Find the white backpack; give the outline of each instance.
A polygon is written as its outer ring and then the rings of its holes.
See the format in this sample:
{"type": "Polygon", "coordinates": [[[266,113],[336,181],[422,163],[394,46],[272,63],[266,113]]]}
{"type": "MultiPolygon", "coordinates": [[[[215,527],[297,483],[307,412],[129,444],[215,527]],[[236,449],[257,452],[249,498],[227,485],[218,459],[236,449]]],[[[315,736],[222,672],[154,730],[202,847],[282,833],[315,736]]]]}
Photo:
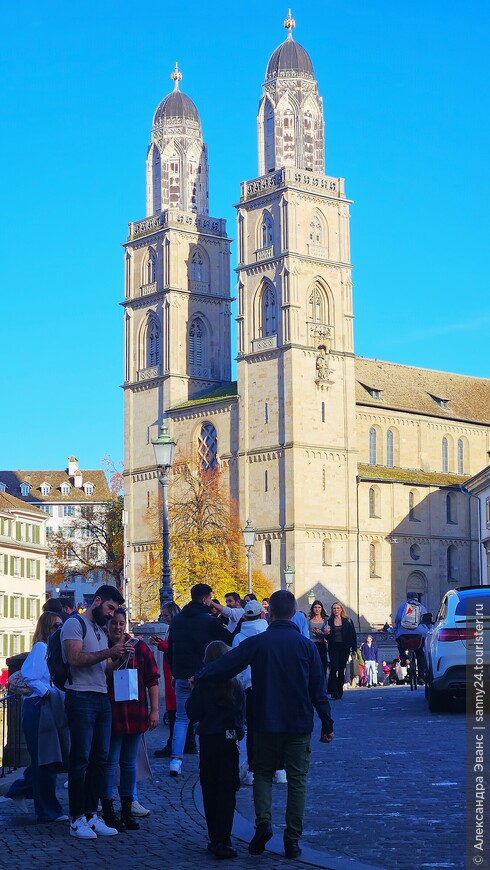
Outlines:
{"type": "Polygon", "coordinates": [[[420,624],[422,612],[420,603],[408,602],[404,605],[404,609],[402,613],[400,623],[402,628],[406,630],[415,630],[420,624]]]}

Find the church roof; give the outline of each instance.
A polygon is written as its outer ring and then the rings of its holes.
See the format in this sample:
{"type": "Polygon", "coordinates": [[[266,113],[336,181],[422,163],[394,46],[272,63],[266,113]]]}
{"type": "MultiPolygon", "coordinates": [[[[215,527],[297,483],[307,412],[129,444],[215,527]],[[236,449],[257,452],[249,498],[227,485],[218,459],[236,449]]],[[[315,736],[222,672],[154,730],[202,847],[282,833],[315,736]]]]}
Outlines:
{"type": "Polygon", "coordinates": [[[355,361],[356,381],[356,404],[385,408],[412,413],[490,425],[490,379],[479,378],[445,372],[430,370],[376,360],[357,357],[355,361]]]}
{"type": "Polygon", "coordinates": [[[291,72],[295,72],[299,74],[306,74],[314,78],[313,66],[310,57],[304,48],[289,36],[282,44],[277,47],[271,56],[267,66],[266,75],[266,80],[275,78],[279,75],[291,72]]]}
{"type": "Polygon", "coordinates": [[[173,407],[171,410],[175,411],[189,408],[209,403],[220,400],[237,397],[237,382],[233,381],[216,388],[200,396],[173,407]]]}
{"type": "Polygon", "coordinates": [[[163,122],[171,120],[188,120],[200,123],[199,115],[196,106],[188,96],[179,90],[174,90],[164,98],[157,108],[154,116],[153,123],[154,126],[163,122]]]}
{"type": "Polygon", "coordinates": [[[386,482],[399,482],[407,484],[422,485],[432,485],[441,487],[462,485],[468,480],[468,476],[455,474],[434,472],[427,472],[416,469],[412,469],[393,467],[376,466],[363,464],[358,464],[358,475],[360,480],[386,482]]]}

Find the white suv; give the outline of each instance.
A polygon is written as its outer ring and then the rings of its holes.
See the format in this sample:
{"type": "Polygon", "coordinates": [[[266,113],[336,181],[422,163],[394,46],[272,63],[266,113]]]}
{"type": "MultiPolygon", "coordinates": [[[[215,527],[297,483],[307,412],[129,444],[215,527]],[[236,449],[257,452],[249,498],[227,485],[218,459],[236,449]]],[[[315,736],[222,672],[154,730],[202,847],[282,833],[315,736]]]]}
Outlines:
{"type": "Polygon", "coordinates": [[[466,586],[449,590],[443,597],[438,614],[433,622],[429,613],[422,620],[432,627],[425,640],[426,676],[426,686],[425,690],[431,712],[443,711],[451,697],[465,697],[467,680],[472,678],[471,664],[475,654],[476,618],[477,614],[484,626],[483,634],[485,639],[483,645],[484,655],[485,677],[490,676],[490,586],[466,586]]]}

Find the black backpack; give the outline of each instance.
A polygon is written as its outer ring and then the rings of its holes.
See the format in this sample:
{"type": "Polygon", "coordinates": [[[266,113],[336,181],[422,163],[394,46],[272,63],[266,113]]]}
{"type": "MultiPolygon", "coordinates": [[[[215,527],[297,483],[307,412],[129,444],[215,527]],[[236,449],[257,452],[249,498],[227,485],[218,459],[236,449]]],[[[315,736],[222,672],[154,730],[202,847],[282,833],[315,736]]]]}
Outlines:
{"type": "MultiPolygon", "coordinates": [[[[62,626],[61,626],[49,636],[47,647],[47,663],[50,674],[51,684],[60,690],[65,691],[65,683],[73,684],[69,664],[63,660],[61,636],[62,626]]],[[[79,614],[74,614],[68,618],[75,618],[81,623],[82,629],[82,639],[84,639],[86,634],[86,625],[84,621],[79,614]]]]}

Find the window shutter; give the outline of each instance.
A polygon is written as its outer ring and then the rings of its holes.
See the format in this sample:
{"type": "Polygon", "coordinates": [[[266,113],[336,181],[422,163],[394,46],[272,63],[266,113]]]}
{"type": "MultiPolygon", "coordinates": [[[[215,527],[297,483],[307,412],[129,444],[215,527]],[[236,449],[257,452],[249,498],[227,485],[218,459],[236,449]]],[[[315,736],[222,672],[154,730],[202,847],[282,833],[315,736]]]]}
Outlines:
{"type": "Polygon", "coordinates": [[[36,579],[40,580],[40,560],[36,560],[36,579]]]}
{"type": "Polygon", "coordinates": [[[7,658],[8,652],[8,635],[4,634],[3,639],[3,656],[7,658]]]}
{"type": "Polygon", "coordinates": [[[21,635],[20,640],[20,651],[21,653],[25,652],[25,636],[23,635],[21,635]]]}
{"type": "Polygon", "coordinates": [[[20,618],[23,619],[25,618],[25,601],[23,597],[21,597],[20,602],[20,618]]]}
{"type": "Polygon", "coordinates": [[[11,656],[13,655],[14,651],[14,639],[13,635],[10,635],[9,654],[11,656]]]}
{"type": "Polygon", "coordinates": [[[36,613],[38,619],[40,615],[40,599],[36,599],[36,613]]]}
{"type": "Polygon", "coordinates": [[[9,610],[9,599],[7,595],[5,595],[4,598],[4,618],[8,618],[9,610]]]}
{"type": "Polygon", "coordinates": [[[21,523],[17,521],[16,524],[16,540],[19,541],[21,540],[21,523]]]}
{"type": "Polygon", "coordinates": [[[30,579],[30,563],[31,565],[30,559],[27,559],[26,566],[26,578],[29,579],[30,579]]]}
{"type": "Polygon", "coordinates": [[[14,575],[14,557],[12,556],[10,556],[10,576],[13,577],[14,575]]]}
{"type": "Polygon", "coordinates": [[[39,544],[40,540],[40,531],[39,526],[33,526],[33,541],[34,543],[39,544]]]}
{"type": "Polygon", "coordinates": [[[21,577],[25,577],[25,558],[23,557],[22,556],[20,561],[21,565],[21,577]]]}
{"type": "Polygon", "coordinates": [[[8,556],[6,555],[3,556],[4,560],[4,574],[7,575],[9,574],[9,563],[8,556]]]}
{"type": "Polygon", "coordinates": [[[10,596],[10,619],[13,619],[14,617],[14,597],[12,596],[10,596]]]}

